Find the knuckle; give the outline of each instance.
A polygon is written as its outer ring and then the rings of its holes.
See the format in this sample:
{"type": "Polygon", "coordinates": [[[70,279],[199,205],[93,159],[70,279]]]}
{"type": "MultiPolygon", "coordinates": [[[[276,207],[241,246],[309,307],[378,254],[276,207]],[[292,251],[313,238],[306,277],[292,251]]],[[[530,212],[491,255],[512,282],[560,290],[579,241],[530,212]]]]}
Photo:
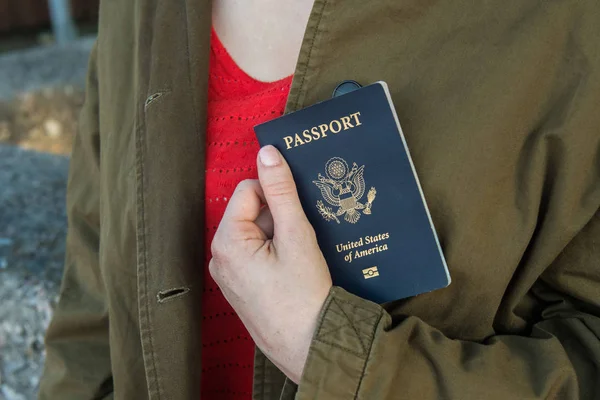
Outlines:
{"type": "Polygon", "coordinates": [[[270,183],[266,185],[264,189],[267,194],[273,198],[286,198],[296,193],[296,189],[295,185],[293,181],[283,180],[285,181],[279,181],[270,183]]]}
{"type": "Polygon", "coordinates": [[[218,277],[218,276],[217,272],[218,268],[216,261],[215,262],[214,258],[209,261],[208,269],[211,276],[216,282],[218,277]]]}
{"type": "Polygon", "coordinates": [[[228,273],[230,261],[228,254],[228,249],[218,243],[215,245],[213,240],[213,244],[211,244],[211,258],[208,267],[210,275],[216,282],[221,282],[228,273]]]}
{"type": "Polygon", "coordinates": [[[241,181],[240,181],[237,186],[235,190],[238,191],[244,191],[249,190],[255,187],[257,183],[257,179],[245,179],[241,181]]]}
{"type": "Polygon", "coordinates": [[[223,260],[225,259],[228,252],[227,246],[225,241],[219,240],[219,238],[215,237],[212,242],[210,248],[211,254],[214,259],[219,260],[223,260]]]}

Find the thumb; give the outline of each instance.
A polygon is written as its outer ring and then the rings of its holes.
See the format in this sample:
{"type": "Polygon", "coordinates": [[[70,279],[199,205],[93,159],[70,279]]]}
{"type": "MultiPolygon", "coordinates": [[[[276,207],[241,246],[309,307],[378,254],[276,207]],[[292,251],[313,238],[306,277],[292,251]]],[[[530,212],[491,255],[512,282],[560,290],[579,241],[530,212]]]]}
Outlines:
{"type": "Polygon", "coordinates": [[[273,218],[275,233],[277,232],[277,226],[285,227],[285,231],[288,232],[299,224],[308,223],[299,199],[295,183],[290,168],[280,153],[273,145],[268,145],[261,148],[258,154],[257,164],[259,181],[264,193],[265,198],[273,218]]]}

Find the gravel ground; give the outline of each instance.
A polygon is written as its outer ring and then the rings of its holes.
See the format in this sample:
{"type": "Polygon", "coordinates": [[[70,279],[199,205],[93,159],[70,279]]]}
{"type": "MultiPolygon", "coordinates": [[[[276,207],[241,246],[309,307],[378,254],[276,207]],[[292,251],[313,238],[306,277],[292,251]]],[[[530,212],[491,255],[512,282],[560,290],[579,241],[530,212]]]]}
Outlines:
{"type": "Polygon", "coordinates": [[[68,165],[68,158],[25,150],[17,147],[2,145],[0,151],[0,239],[0,392],[7,400],[18,399],[32,399],[36,390],[43,363],[43,335],[48,323],[58,290],[64,254],[66,228],[64,200],[68,165]]]}
{"type": "Polygon", "coordinates": [[[62,272],[66,231],[65,196],[69,153],[76,126],[76,118],[83,99],[83,85],[92,39],[84,39],[64,47],[53,46],[0,56],[0,400],[35,400],[44,360],[43,336],[55,305],[62,272]]]}
{"type": "Polygon", "coordinates": [[[0,142],[15,144],[23,148],[65,155],[69,154],[76,129],[78,114],[84,100],[84,93],[83,89],[70,85],[60,87],[48,87],[36,92],[25,92],[10,100],[0,100],[0,142]]]}
{"type": "Polygon", "coordinates": [[[95,38],[90,37],[78,40],[64,46],[50,45],[39,48],[11,53],[0,56],[0,99],[9,99],[24,92],[35,91],[45,87],[61,86],[71,84],[79,87],[83,85],[87,69],[87,60],[95,38]]]}

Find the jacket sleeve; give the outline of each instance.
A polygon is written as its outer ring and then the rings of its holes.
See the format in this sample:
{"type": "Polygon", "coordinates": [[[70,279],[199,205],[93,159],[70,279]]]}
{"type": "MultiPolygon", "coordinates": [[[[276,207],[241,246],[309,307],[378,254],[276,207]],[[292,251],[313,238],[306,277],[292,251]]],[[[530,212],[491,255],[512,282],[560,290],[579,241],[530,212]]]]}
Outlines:
{"type": "Polygon", "coordinates": [[[84,105],[79,117],[79,129],[75,139],[71,158],[67,190],[67,207],[68,227],[65,266],[58,304],[46,335],[46,363],[41,382],[39,398],[43,400],[49,399],[74,400],[110,398],[112,390],[111,365],[109,356],[108,319],[105,291],[99,267],[99,235],[100,231],[99,208],[99,156],[100,152],[98,83],[96,69],[96,45],[94,45],[89,62],[84,105]]]}
{"type": "Polygon", "coordinates": [[[595,216],[546,271],[532,288],[532,292],[543,304],[539,320],[533,323],[528,335],[495,335],[482,342],[455,340],[414,316],[409,316],[394,324],[382,307],[357,297],[339,288],[333,287],[323,307],[297,394],[295,399],[417,399],[421,400],[448,399],[600,399],[600,212],[595,216]]]}

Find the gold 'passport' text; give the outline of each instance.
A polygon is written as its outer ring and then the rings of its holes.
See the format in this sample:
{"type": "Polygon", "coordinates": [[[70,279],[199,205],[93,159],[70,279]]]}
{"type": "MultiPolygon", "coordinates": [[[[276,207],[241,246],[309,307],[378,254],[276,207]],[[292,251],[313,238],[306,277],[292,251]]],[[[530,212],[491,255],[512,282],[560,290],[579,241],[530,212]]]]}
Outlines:
{"type": "Polygon", "coordinates": [[[357,112],[344,116],[327,123],[321,124],[305,130],[300,133],[283,137],[286,146],[286,150],[307,144],[320,139],[328,137],[328,133],[337,134],[342,131],[345,131],[356,127],[362,125],[359,118],[361,112],[357,112]]]}

